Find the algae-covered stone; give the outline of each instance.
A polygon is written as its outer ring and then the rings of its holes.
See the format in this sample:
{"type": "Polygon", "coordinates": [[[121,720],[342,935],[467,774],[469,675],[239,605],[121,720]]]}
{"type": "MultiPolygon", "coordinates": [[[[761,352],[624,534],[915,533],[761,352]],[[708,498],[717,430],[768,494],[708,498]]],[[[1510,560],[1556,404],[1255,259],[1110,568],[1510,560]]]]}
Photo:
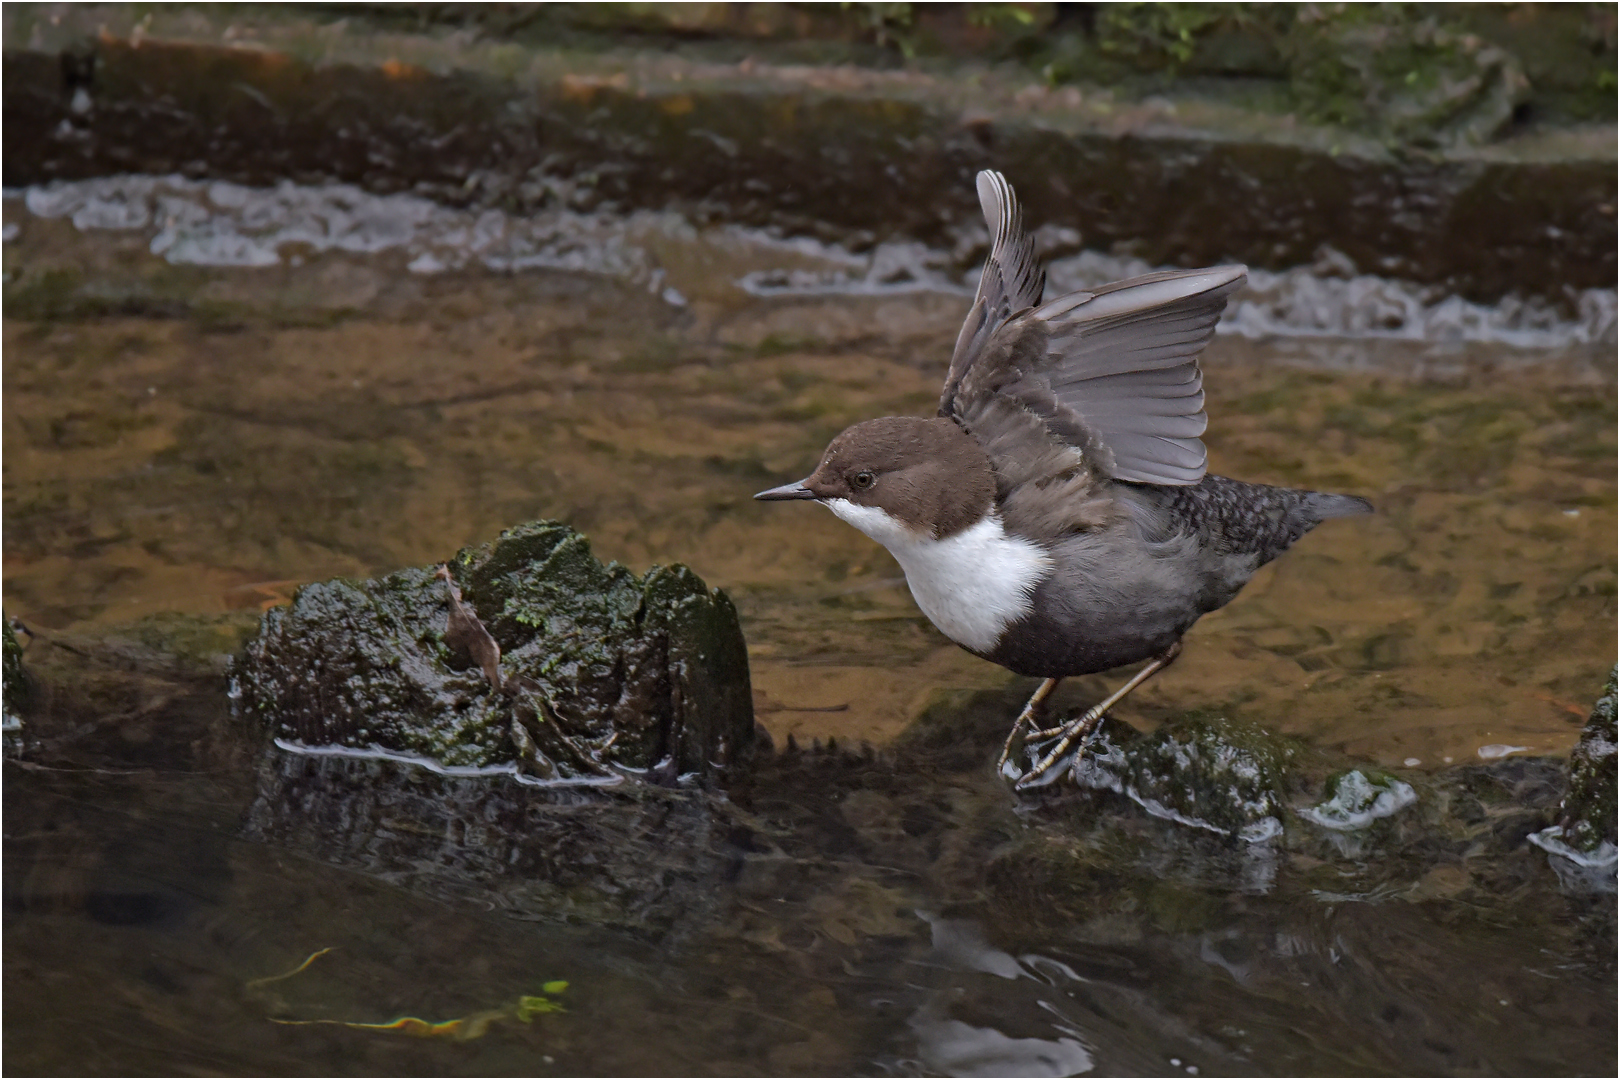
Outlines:
{"type": "MultiPolygon", "coordinates": [[[[1560,804],[1558,823],[1528,835],[1529,841],[1552,856],[1550,861],[1564,891],[1575,895],[1612,894],[1616,891],[1617,842],[1616,799],[1617,732],[1616,727],[1616,676],[1613,670],[1604,693],[1597,702],[1568,765],[1568,791],[1560,804]]],[[[1612,935],[1612,910],[1610,906],[1610,926],[1612,935]]]]}
{"type": "Polygon", "coordinates": [[[1485,143],[1506,127],[1530,86],[1515,56],[1475,35],[1437,25],[1432,21],[1386,21],[1376,17],[1375,6],[1346,5],[1337,16],[1316,21],[1317,32],[1292,34],[1289,49],[1294,90],[1313,119],[1375,130],[1388,137],[1416,143],[1485,143]]]}
{"type": "Polygon", "coordinates": [[[677,771],[708,775],[745,755],[752,741],[753,720],[746,652],[736,612],[730,601],[683,567],[655,568],[643,578],[595,559],[585,538],[562,524],[538,521],[507,531],[493,544],[460,552],[449,565],[465,599],[500,647],[500,687],[446,639],[450,590],[430,569],[407,569],[374,581],[333,581],[306,586],[289,607],[270,611],[234,671],[244,709],[264,719],[277,735],[308,745],[340,745],[419,754],[453,766],[520,765],[545,777],[591,774],[609,763],[640,770],[665,762],[677,771]]]}
{"type": "Polygon", "coordinates": [[[27,709],[32,690],[31,679],[23,664],[22,650],[8,619],[0,612],[0,624],[4,624],[0,632],[3,637],[3,668],[0,672],[3,688],[3,708],[7,725],[20,718],[27,709]]]}
{"type": "Polygon", "coordinates": [[[1266,840],[1281,831],[1291,747],[1256,727],[1221,719],[1196,718],[1165,725],[1152,734],[1130,738],[1116,725],[1104,727],[1073,769],[1074,778],[1081,788],[1112,791],[1126,796],[1153,815],[1250,841],[1266,840]]]}
{"type": "Polygon", "coordinates": [[[1563,842],[1580,853],[1593,854],[1606,844],[1612,848],[1617,842],[1617,745],[1616,674],[1612,671],[1604,694],[1597,702],[1570,761],[1570,789],[1561,806],[1562,818],[1560,824],[1563,842]]]}
{"type": "Polygon", "coordinates": [[[3,714],[0,718],[0,728],[4,733],[5,749],[9,752],[19,748],[22,735],[22,716],[31,703],[33,688],[31,677],[23,665],[22,650],[8,619],[0,612],[0,633],[3,637],[3,668],[0,672],[0,693],[3,697],[3,714]]]}
{"type": "Polygon", "coordinates": [[[1359,768],[1337,773],[1329,777],[1326,785],[1325,798],[1317,805],[1300,810],[1300,816],[1322,827],[1337,831],[1354,831],[1367,828],[1376,821],[1389,817],[1417,800],[1417,794],[1411,785],[1397,778],[1376,770],[1359,768]]]}

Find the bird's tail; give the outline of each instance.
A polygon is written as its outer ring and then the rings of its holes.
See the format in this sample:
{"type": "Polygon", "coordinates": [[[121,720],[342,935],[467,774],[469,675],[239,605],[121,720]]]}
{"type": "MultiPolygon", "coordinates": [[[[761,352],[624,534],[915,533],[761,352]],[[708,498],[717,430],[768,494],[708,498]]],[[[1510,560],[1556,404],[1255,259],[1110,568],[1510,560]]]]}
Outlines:
{"type": "Polygon", "coordinates": [[[1355,496],[1317,492],[1310,492],[1306,500],[1305,506],[1309,514],[1317,520],[1353,516],[1374,513],[1374,507],[1365,499],[1355,496]]]}

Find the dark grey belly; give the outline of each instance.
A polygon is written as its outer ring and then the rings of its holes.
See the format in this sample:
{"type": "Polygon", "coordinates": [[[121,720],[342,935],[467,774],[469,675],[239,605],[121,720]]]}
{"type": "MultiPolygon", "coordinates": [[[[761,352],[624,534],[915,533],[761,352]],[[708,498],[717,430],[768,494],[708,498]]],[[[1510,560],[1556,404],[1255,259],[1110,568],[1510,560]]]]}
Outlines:
{"type": "Polygon", "coordinates": [[[1370,512],[1371,506],[1357,498],[1250,484],[1212,475],[1189,487],[1118,484],[1114,488],[1124,515],[1107,529],[1075,535],[1049,548],[1056,570],[1035,589],[1033,612],[1007,628],[994,650],[980,655],[1023,675],[1054,678],[1093,673],[1147,661],[1175,644],[1201,615],[1229,603],[1260,565],[1272,560],[1324,518],[1370,512]]]}
{"type": "Polygon", "coordinates": [[[1076,610],[1075,604],[1041,603],[1047,587],[1037,590],[1037,610],[1008,627],[994,651],[983,656],[1021,675],[1054,678],[1088,674],[1143,662],[1169,649],[1202,613],[1172,597],[1158,597],[1150,609],[1130,610],[1106,603],[1091,611],[1076,610]]]}
{"type": "Polygon", "coordinates": [[[1251,553],[1215,553],[1190,533],[1168,528],[1145,534],[1136,521],[1124,519],[1114,529],[1071,537],[1050,549],[1055,565],[1053,573],[1036,588],[1032,613],[1008,627],[994,650],[985,657],[1026,676],[1059,677],[1087,674],[1146,661],[1173,646],[1201,615],[1231,600],[1259,563],[1251,553]]]}

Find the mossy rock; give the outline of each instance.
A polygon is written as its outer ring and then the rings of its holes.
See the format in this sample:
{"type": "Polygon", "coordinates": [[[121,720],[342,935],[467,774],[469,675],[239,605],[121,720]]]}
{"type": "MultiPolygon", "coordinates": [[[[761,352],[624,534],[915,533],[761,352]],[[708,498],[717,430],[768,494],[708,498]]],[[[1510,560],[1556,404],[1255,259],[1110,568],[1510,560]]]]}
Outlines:
{"type": "Polygon", "coordinates": [[[1427,145],[1484,144],[1505,130],[1530,86],[1515,56],[1475,35],[1424,20],[1413,22],[1381,19],[1375,5],[1346,5],[1335,15],[1322,18],[1311,33],[1293,33],[1288,46],[1293,91],[1311,120],[1364,129],[1396,142],[1427,145]]]}
{"type": "Polygon", "coordinates": [[[0,612],[0,634],[3,638],[3,667],[0,671],[0,684],[7,727],[22,718],[30,706],[33,689],[32,678],[24,666],[22,649],[11,626],[9,618],[0,612]]]}
{"type": "MultiPolygon", "coordinates": [[[[1124,71],[1155,72],[1168,81],[1176,76],[1223,76],[1276,81],[1287,103],[1311,121],[1362,132],[1398,145],[1441,146],[1481,144],[1499,136],[1534,92],[1515,36],[1507,26],[1491,26],[1495,33],[1481,34],[1477,15],[1411,5],[1382,4],[1288,5],[1250,3],[1120,3],[1098,5],[1093,42],[1082,39],[1055,44],[1049,74],[1055,78],[1105,78],[1112,63],[1124,71]]],[[[1551,34],[1566,65],[1573,58],[1568,50],[1588,21],[1560,19],[1551,34]]],[[[1536,72],[1541,83],[1550,81],[1542,64],[1536,72]]],[[[1532,13],[1531,22],[1548,22],[1540,13],[1532,13]]]]}
{"type": "Polygon", "coordinates": [[[1367,829],[1376,822],[1389,818],[1417,800],[1417,793],[1411,785],[1388,773],[1368,767],[1337,771],[1329,776],[1324,786],[1324,797],[1319,803],[1300,811],[1300,816],[1323,828],[1338,832],[1355,832],[1367,829]]]}
{"type": "Polygon", "coordinates": [[[599,563],[584,536],[556,522],[535,522],[506,531],[494,544],[462,551],[448,565],[468,604],[499,645],[504,692],[446,641],[450,591],[431,568],[412,568],[372,581],[337,580],[305,586],[290,607],[271,610],[233,671],[242,710],[264,721],[276,736],[311,746],[345,746],[419,755],[452,766],[486,767],[511,763],[544,776],[581,776],[605,765],[644,770],[662,764],[672,771],[710,776],[747,758],[754,734],[746,650],[737,615],[729,599],[683,567],[655,568],[641,579],[619,565],[599,563]],[[518,728],[525,707],[556,740],[526,740],[518,728]],[[558,750],[563,736],[591,759],[558,750]]]}
{"type": "Polygon", "coordinates": [[[1196,717],[1173,722],[1148,735],[1138,735],[1116,724],[1104,724],[1071,773],[1080,788],[1122,794],[1152,815],[1252,842],[1268,839],[1281,833],[1286,809],[1290,762],[1296,752],[1288,743],[1252,725],[1219,718],[1196,717]]]}
{"type": "Polygon", "coordinates": [[[1561,806],[1561,826],[1564,842],[1577,851],[1593,854],[1606,843],[1613,846],[1617,843],[1617,741],[1616,674],[1613,670],[1603,695],[1596,704],[1570,761],[1570,788],[1561,806]]]}

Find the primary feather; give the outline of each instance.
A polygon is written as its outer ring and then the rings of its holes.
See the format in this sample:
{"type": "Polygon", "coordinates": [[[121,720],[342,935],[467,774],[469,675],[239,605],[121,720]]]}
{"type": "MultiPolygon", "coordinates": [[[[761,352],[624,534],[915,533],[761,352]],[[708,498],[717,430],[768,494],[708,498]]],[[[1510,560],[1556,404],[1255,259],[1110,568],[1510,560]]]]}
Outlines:
{"type": "Polygon", "coordinates": [[[979,196],[994,240],[973,306],[959,336],[939,410],[982,437],[987,398],[1004,398],[1039,420],[1047,437],[1090,454],[1089,464],[1114,480],[1177,486],[1197,484],[1206,472],[1207,454],[1200,438],[1207,424],[1197,356],[1211,338],[1228,297],[1244,284],[1246,268],[1231,265],[1191,271],[1162,271],[1040,302],[1044,278],[1035,262],[1033,241],[1022,229],[1022,215],[1010,187],[998,172],[979,173],[979,196]]]}

